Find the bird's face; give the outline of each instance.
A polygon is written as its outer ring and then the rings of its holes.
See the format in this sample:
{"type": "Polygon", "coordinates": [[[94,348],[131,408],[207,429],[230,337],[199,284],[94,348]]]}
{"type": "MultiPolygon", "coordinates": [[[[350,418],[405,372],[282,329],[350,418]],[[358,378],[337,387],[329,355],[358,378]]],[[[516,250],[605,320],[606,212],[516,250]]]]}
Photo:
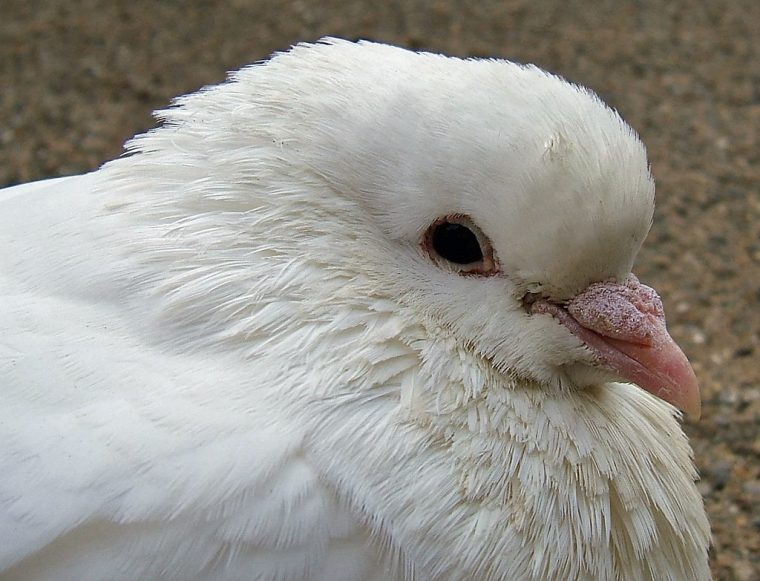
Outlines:
{"type": "Polygon", "coordinates": [[[619,116],[588,93],[540,71],[501,63],[455,62],[444,81],[430,83],[431,75],[418,85],[411,77],[403,89],[371,106],[347,109],[346,119],[353,129],[342,143],[329,143],[331,164],[320,167],[320,172],[333,178],[338,189],[361,200],[370,217],[372,234],[361,259],[368,271],[380,274],[377,283],[414,309],[423,320],[489,362],[500,372],[543,384],[574,388],[620,378],[630,380],[681,408],[697,415],[699,404],[695,378],[686,359],[667,334],[659,296],[630,275],[634,259],[651,225],[655,193],[643,145],[619,116]]]}
{"type": "MultiPolygon", "coordinates": [[[[468,61],[413,53],[388,46],[339,43],[318,49],[300,48],[236,75],[238,81],[195,96],[164,114],[180,131],[204,134],[222,124],[227,128],[215,199],[232,201],[234,210],[254,204],[258,211],[244,214],[243,226],[230,232],[229,248],[256,231],[271,241],[254,252],[274,255],[307,262],[319,288],[328,274],[345,268],[345,281],[359,274],[372,285],[352,289],[357,294],[372,293],[402,303],[431,336],[454,341],[461,351],[485,361],[498,373],[547,386],[575,389],[623,377],[696,416],[700,407],[695,377],[683,354],[668,335],[659,296],[630,275],[634,259],[651,225],[655,193],[643,145],[621,118],[590,93],[535,68],[496,61],[468,61]],[[216,102],[232,103],[219,111],[216,102]]],[[[197,146],[205,165],[208,154],[204,140],[187,140],[180,153],[197,146]]],[[[180,142],[176,132],[167,130],[147,139],[168,140],[172,149],[180,142]]],[[[195,181],[207,201],[208,175],[195,181]]]]}

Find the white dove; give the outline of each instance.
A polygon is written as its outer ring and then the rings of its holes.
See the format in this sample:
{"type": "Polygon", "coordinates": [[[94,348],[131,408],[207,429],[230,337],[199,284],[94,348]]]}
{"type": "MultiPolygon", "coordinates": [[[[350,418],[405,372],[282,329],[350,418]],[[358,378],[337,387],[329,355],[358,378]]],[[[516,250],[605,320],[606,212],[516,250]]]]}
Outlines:
{"type": "Polygon", "coordinates": [[[592,93],[536,68],[495,60],[463,60],[371,43],[324,39],[235,72],[228,82],[179,99],[159,116],[164,125],[128,142],[126,155],[89,174],[13,187],[0,192],[0,572],[2,580],[611,580],[709,580],[707,555],[710,533],[678,409],[698,416],[699,389],[688,361],[667,333],[660,298],[630,272],[653,218],[654,189],[644,148],[633,131],[592,93]]]}

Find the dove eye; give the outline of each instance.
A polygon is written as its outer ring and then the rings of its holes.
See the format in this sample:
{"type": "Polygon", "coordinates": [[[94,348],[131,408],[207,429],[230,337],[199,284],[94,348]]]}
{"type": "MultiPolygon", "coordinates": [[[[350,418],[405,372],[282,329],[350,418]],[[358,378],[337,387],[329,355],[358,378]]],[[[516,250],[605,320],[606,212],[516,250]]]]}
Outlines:
{"type": "Polygon", "coordinates": [[[473,274],[489,276],[497,272],[496,264],[490,242],[480,229],[465,215],[455,214],[438,219],[429,227],[424,236],[422,243],[423,250],[436,262],[440,265],[445,264],[462,274],[473,274]]]}
{"type": "Polygon", "coordinates": [[[461,224],[446,222],[435,227],[432,233],[432,247],[440,256],[454,263],[464,265],[481,260],[483,256],[478,239],[472,230],[461,224]]]}

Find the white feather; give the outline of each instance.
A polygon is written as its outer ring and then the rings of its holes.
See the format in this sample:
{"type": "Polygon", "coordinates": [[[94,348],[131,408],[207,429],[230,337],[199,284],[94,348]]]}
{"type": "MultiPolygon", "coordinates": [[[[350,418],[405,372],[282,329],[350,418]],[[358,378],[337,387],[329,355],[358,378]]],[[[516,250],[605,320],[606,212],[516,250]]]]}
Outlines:
{"type": "Polygon", "coordinates": [[[0,569],[4,579],[493,579],[708,579],[709,526],[696,488],[690,450],[671,407],[631,385],[590,381],[585,347],[547,317],[529,317],[519,301],[527,290],[539,290],[556,299],[568,298],[591,282],[627,274],[652,221],[653,191],[643,147],[629,127],[591,93],[537,69],[499,61],[463,61],[375,44],[330,40],[297,48],[234,74],[228,83],[187,96],[159,115],[164,125],[128,143],[128,154],[92,174],[12,188],[0,194],[0,371],[3,405],[0,409],[0,569]],[[461,277],[430,262],[420,250],[420,237],[435,218],[452,213],[468,214],[491,239],[504,276],[461,277]]]}

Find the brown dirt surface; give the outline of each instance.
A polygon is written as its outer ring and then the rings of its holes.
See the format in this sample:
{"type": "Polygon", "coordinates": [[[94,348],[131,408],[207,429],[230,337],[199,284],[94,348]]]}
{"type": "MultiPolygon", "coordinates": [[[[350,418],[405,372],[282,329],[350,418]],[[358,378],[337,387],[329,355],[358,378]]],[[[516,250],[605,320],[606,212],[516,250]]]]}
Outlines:
{"type": "Polygon", "coordinates": [[[638,131],[648,147],[658,186],[658,210],[652,232],[638,261],[638,277],[659,290],[665,302],[672,333],[692,360],[703,389],[704,409],[702,421],[685,423],[702,477],[700,484],[715,532],[712,567],[716,580],[760,580],[760,193],[760,39],[760,3],[754,0],[528,1],[401,0],[336,2],[279,1],[3,0],[0,22],[0,185],[87,171],[120,154],[123,140],[153,125],[151,110],[165,106],[172,97],[224,79],[226,71],[260,59],[295,42],[329,35],[370,39],[460,56],[495,56],[538,65],[594,89],[638,131]]]}

